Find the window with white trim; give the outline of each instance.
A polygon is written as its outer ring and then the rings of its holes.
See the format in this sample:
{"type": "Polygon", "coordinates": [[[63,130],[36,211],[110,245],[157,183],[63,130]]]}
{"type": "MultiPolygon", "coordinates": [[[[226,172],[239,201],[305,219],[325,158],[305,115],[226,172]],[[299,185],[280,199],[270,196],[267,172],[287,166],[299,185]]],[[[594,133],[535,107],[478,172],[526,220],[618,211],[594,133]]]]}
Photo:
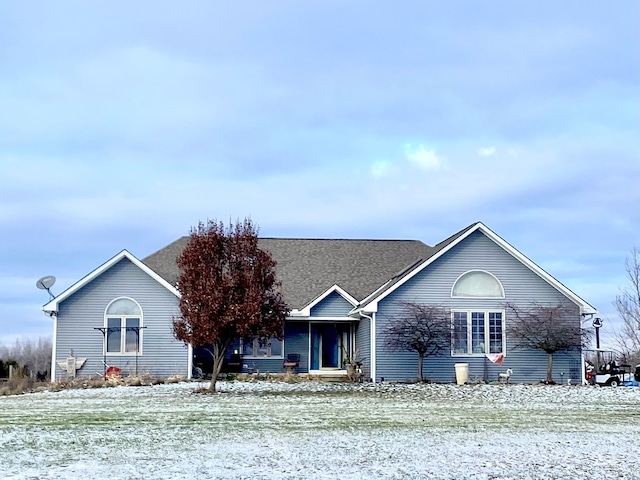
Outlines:
{"type": "Polygon", "coordinates": [[[241,352],[243,357],[258,358],[270,357],[283,358],[283,341],[275,337],[272,337],[268,339],[260,339],[256,337],[255,338],[243,339],[241,341],[241,352]]]}
{"type": "Polygon", "coordinates": [[[504,311],[463,310],[454,310],[452,313],[453,332],[452,337],[452,355],[483,355],[489,353],[504,353],[504,311]]]}
{"type": "Polygon", "coordinates": [[[122,297],[111,302],[107,308],[105,314],[105,339],[104,350],[105,354],[116,354],[137,355],[141,354],[142,348],[142,310],[138,303],[129,298],[122,297]]]}
{"type": "Polygon", "coordinates": [[[485,271],[477,270],[473,270],[465,273],[460,276],[453,285],[451,295],[452,297],[475,298],[504,298],[504,290],[500,281],[493,275],[485,271]]]}

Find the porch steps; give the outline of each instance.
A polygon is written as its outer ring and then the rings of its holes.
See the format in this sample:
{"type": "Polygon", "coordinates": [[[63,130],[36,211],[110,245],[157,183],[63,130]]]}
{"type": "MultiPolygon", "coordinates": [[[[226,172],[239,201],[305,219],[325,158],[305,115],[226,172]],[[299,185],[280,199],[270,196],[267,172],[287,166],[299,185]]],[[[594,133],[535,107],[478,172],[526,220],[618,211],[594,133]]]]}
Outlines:
{"type": "Polygon", "coordinates": [[[333,372],[323,372],[320,374],[313,375],[321,381],[329,383],[339,383],[350,382],[350,381],[345,371],[337,371],[333,372]]]}

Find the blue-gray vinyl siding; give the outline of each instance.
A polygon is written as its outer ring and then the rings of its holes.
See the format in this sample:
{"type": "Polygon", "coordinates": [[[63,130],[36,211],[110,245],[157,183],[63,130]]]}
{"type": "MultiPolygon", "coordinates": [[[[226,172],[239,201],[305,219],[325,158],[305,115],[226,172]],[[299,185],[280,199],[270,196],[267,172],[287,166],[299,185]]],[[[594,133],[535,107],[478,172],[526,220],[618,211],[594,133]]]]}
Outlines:
{"type": "MultiPolygon", "coordinates": [[[[384,329],[391,319],[402,314],[402,302],[411,302],[439,304],[448,309],[503,311],[506,301],[518,306],[525,306],[535,302],[552,306],[563,304],[575,310],[575,322],[580,323],[579,307],[560,292],[479,231],[475,232],[381,301],[376,316],[376,379],[403,381],[417,379],[417,354],[413,352],[403,352],[391,351],[384,342],[384,329]],[[504,288],[505,298],[484,299],[451,297],[452,286],[458,277],[469,270],[485,270],[496,276],[504,288]]],[[[513,348],[513,343],[506,337],[506,356],[501,366],[496,366],[483,356],[452,356],[449,348],[446,354],[425,358],[423,376],[437,382],[451,382],[455,380],[455,363],[469,363],[470,378],[496,380],[499,373],[510,367],[513,371],[512,382],[537,382],[546,378],[547,355],[543,351],[513,348]]],[[[571,378],[573,383],[579,383],[581,376],[581,353],[577,350],[570,352],[561,352],[554,354],[553,373],[555,382],[571,378]]],[[[509,312],[505,311],[505,324],[509,322],[509,312]]]]}
{"type": "Polygon", "coordinates": [[[371,378],[371,329],[370,320],[365,317],[355,324],[355,346],[358,353],[359,360],[363,362],[363,372],[366,378],[371,378]]]}
{"type": "MultiPolygon", "coordinates": [[[[172,328],[173,317],[179,315],[178,298],[131,262],[126,257],[59,304],[57,322],[56,349],[56,360],[65,360],[72,349],[76,357],[84,357],[88,360],[77,373],[78,377],[100,375],[104,372],[103,355],[103,334],[95,329],[104,327],[105,310],[111,301],[120,297],[130,297],[140,304],[143,314],[143,327],[141,335],[142,354],[138,356],[132,355],[107,355],[106,362],[109,366],[116,366],[122,369],[123,375],[138,373],[161,377],[176,375],[186,376],[188,372],[188,350],[184,344],[173,337],[172,328]]],[[[56,379],[66,379],[66,373],[56,364],[56,379]]]]}
{"type": "Polygon", "coordinates": [[[320,302],[311,309],[311,317],[347,317],[349,312],[353,309],[353,305],[336,292],[332,292],[320,302]]]}
{"type": "Polygon", "coordinates": [[[305,322],[286,321],[284,331],[284,357],[266,357],[256,358],[246,357],[242,359],[243,366],[242,371],[246,372],[250,371],[264,373],[279,373],[284,371],[283,362],[287,354],[300,354],[300,363],[296,373],[303,373],[308,372],[309,350],[309,324],[305,322]]]}
{"type": "Polygon", "coordinates": [[[285,355],[290,353],[295,354],[300,354],[300,364],[298,369],[298,373],[309,372],[309,324],[306,322],[285,322],[285,355]]]}

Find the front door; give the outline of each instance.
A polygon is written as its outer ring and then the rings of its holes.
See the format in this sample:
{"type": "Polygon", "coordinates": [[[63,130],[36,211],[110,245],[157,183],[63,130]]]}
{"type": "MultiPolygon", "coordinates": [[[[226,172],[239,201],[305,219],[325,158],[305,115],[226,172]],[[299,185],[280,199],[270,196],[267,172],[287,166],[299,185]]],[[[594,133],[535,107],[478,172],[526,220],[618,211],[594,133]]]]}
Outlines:
{"type": "Polygon", "coordinates": [[[350,339],[350,324],[346,323],[335,323],[329,324],[311,323],[311,370],[330,369],[341,369],[343,360],[349,351],[350,339]]]}

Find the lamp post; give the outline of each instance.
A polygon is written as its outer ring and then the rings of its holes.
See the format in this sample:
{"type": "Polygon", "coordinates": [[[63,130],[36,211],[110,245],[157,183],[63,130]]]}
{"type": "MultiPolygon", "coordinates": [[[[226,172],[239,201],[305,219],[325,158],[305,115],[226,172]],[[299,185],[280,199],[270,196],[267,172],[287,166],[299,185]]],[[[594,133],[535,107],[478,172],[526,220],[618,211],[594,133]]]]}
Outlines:
{"type": "Polygon", "coordinates": [[[595,330],[596,345],[596,349],[599,350],[600,348],[600,341],[599,330],[602,326],[602,319],[600,318],[595,318],[592,323],[595,330]]]}
{"type": "Polygon", "coordinates": [[[593,320],[592,324],[594,328],[595,332],[596,344],[596,360],[595,373],[597,374],[602,363],[601,358],[602,355],[600,351],[600,341],[599,330],[602,326],[602,319],[598,317],[593,320]]]}

